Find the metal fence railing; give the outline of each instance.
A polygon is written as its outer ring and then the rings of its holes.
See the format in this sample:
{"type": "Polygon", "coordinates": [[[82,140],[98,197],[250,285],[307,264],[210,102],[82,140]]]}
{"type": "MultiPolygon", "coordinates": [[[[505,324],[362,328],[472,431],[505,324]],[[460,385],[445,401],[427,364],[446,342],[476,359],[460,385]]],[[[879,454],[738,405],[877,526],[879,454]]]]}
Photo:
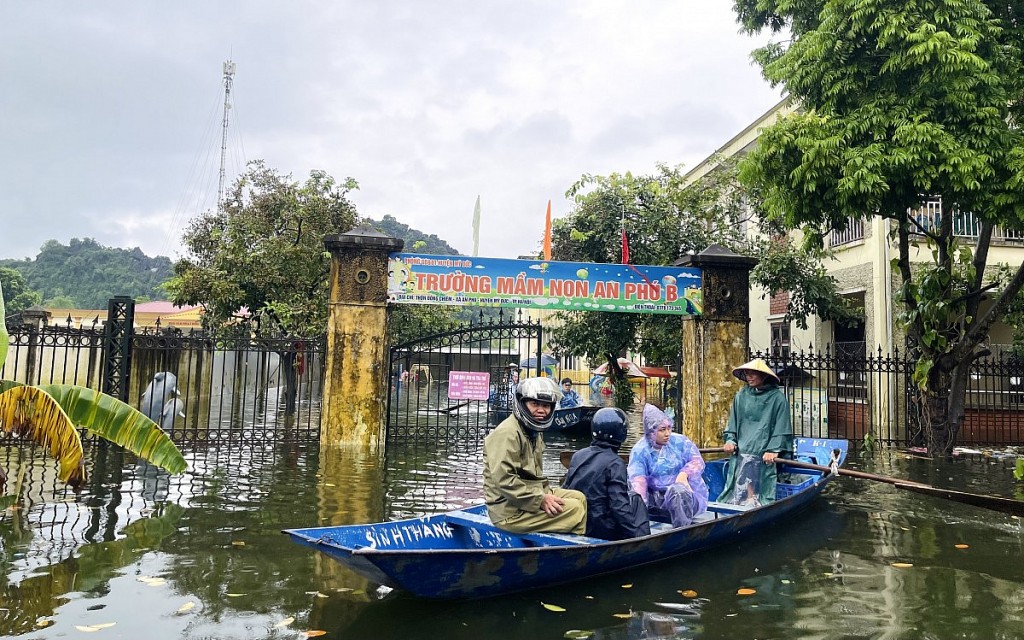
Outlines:
{"type": "Polygon", "coordinates": [[[77,327],[69,323],[10,326],[10,348],[6,361],[0,364],[0,377],[28,384],[74,384],[108,392],[137,408],[164,427],[176,441],[217,441],[316,440],[319,436],[319,416],[326,342],[322,336],[312,338],[255,336],[241,330],[221,334],[153,328],[139,329],[126,322],[119,333],[98,322],[77,327]]]}
{"type": "MultiPolygon", "coordinates": [[[[843,438],[861,441],[869,436],[880,443],[901,446],[920,445],[921,427],[917,391],[912,380],[915,361],[905,352],[884,353],[880,348],[872,352],[861,342],[830,345],[823,351],[796,351],[784,356],[767,352],[752,353],[752,357],[762,357],[778,371],[790,400],[795,433],[801,436],[843,438]]],[[[991,356],[977,360],[972,365],[965,401],[965,416],[956,441],[963,445],[1024,445],[1024,360],[1008,349],[994,348],[991,356]]]]}

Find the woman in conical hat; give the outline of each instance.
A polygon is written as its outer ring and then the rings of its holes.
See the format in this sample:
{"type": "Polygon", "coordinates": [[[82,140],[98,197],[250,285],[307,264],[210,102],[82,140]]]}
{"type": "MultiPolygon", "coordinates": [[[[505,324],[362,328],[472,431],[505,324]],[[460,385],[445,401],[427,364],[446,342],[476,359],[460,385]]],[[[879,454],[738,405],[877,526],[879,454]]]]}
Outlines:
{"type": "Polygon", "coordinates": [[[724,491],[717,500],[723,502],[756,506],[774,501],[777,477],[775,461],[778,456],[790,457],[793,446],[792,426],[788,399],[780,387],[780,378],[763,359],[758,358],[734,368],[733,375],[747,383],[734,397],[724,435],[724,450],[732,455],[729,462],[724,491]]]}

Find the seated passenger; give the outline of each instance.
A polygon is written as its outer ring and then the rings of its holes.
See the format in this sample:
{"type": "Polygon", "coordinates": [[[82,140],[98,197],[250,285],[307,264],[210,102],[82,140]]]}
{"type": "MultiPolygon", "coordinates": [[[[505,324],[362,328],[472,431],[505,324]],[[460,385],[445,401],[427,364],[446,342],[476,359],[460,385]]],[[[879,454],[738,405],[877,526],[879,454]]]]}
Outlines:
{"type": "Polygon", "coordinates": [[[672,432],[672,422],[660,409],[648,403],[643,410],[644,439],[637,442],[631,450],[628,467],[628,474],[631,488],[644,499],[652,519],[667,519],[676,527],[688,526],[697,515],[706,511],[709,494],[709,490],[702,476],[705,464],[697,448],[686,436],[672,432]]]}
{"type": "Polygon", "coordinates": [[[638,495],[629,491],[625,461],[617,454],[627,435],[628,421],[624,412],[616,408],[602,408],[595,413],[592,420],[592,441],[589,447],[579,450],[573,456],[562,487],[582,492],[587,499],[587,514],[586,535],[607,540],[618,540],[651,534],[644,502],[638,495]]]}
{"type": "Polygon", "coordinates": [[[559,408],[569,408],[579,406],[582,404],[581,398],[577,392],[572,389],[572,382],[570,378],[566,377],[561,380],[563,398],[559,404],[559,408]]]}
{"type": "Polygon", "coordinates": [[[562,397],[558,385],[550,378],[537,377],[525,380],[517,385],[511,414],[484,438],[484,495],[489,517],[496,527],[515,533],[547,532],[584,534],[586,526],[587,506],[585,496],[580,492],[551,487],[543,474],[542,460],[544,448],[543,433],[552,425],[554,408],[562,397]]]}

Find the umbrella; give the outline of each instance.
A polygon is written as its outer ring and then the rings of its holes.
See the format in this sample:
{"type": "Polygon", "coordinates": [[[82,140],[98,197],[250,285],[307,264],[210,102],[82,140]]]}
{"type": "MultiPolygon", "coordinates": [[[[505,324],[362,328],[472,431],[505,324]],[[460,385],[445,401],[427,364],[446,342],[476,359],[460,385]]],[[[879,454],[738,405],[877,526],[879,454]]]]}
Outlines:
{"type": "MultiPolygon", "coordinates": [[[[649,377],[633,362],[625,358],[618,358],[617,362],[619,366],[625,373],[627,377],[634,378],[645,378],[649,377]]],[[[592,371],[597,375],[607,376],[609,365],[606,361],[592,371]]]]}
{"type": "MultiPolygon", "coordinates": [[[[548,354],[542,354],[541,359],[541,368],[545,368],[557,365],[559,364],[559,360],[548,354]]],[[[535,369],[537,365],[537,356],[532,356],[522,360],[519,364],[520,368],[531,369],[535,369]]]]}

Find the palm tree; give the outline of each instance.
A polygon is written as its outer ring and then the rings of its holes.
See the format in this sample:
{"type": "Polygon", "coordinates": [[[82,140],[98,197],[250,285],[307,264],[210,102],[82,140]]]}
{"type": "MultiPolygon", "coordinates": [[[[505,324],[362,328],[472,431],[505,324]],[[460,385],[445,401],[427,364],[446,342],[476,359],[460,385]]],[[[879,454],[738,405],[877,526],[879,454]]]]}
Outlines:
{"type": "MultiPolygon", "coordinates": [[[[109,395],[80,386],[57,384],[27,386],[14,381],[0,380],[0,429],[27,437],[46,447],[61,466],[57,477],[77,490],[85,481],[84,454],[78,430],[79,426],[122,447],[141,458],[172,473],[181,473],[187,466],[184,457],[164,431],[154,422],[132,407],[109,395]]],[[[6,329],[2,285],[0,285],[0,368],[8,353],[9,336],[6,329]]],[[[0,464],[0,496],[5,488],[6,472],[0,464]]]]}

